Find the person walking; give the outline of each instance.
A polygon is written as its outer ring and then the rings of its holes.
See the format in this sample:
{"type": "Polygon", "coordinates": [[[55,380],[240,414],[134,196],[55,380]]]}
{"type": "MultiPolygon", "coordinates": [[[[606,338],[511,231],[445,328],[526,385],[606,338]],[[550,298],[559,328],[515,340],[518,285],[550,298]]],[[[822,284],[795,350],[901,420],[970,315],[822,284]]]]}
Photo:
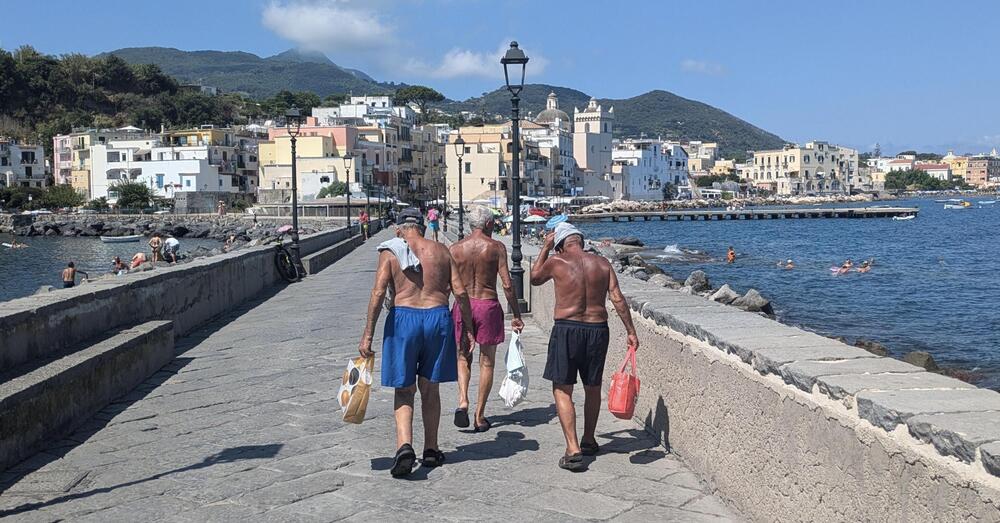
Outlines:
{"type": "Polygon", "coordinates": [[[369,239],[369,223],[370,219],[368,214],[367,209],[363,209],[359,215],[359,221],[361,225],[362,233],[365,240],[369,239]]]}
{"type": "Polygon", "coordinates": [[[424,238],[424,226],[421,213],[415,209],[407,209],[400,213],[396,238],[380,244],[378,266],[368,308],[366,325],[359,345],[359,353],[365,358],[374,356],[372,345],[375,328],[389,287],[393,288],[393,297],[385,322],[382,347],[381,386],[394,388],[394,413],[396,425],[396,453],[390,472],[393,477],[403,477],[411,473],[416,462],[412,430],[415,393],[419,388],[424,429],[423,465],[429,467],[441,466],[446,457],[439,447],[438,434],[441,408],[439,384],[457,380],[457,351],[451,316],[448,309],[449,295],[454,295],[459,305],[466,330],[460,343],[467,346],[473,342],[473,335],[468,329],[472,324],[468,293],[448,249],[442,244],[424,238]]]}
{"type": "Polygon", "coordinates": [[[435,207],[431,207],[428,211],[427,216],[427,220],[431,231],[433,236],[433,241],[439,241],[438,234],[440,213],[435,207]]]}
{"type": "MultiPolygon", "coordinates": [[[[512,331],[521,332],[523,326],[508,268],[506,247],[502,243],[491,238],[494,225],[494,215],[487,207],[473,206],[467,217],[471,231],[467,237],[451,246],[450,251],[469,296],[473,323],[471,329],[475,334],[475,341],[479,346],[479,384],[473,429],[477,432],[486,432],[492,425],[485,416],[485,406],[493,385],[496,349],[505,340],[504,323],[504,312],[498,299],[497,284],[498,276],[502,283],[509,310],[514,314],[511,324],[512,331]]],[[[471,345],[468,351],[460,350],[458,357],[458,405],[454,417],[454,424],[461,428],[469,427],[469,390],[473,355],[471,345]]],[[[465,327],[460,308],[456,305],[452,312],[456,339],[460,339],[465,327]]]]}
{"type": "Polygon", "coordinates": [[[155,263],[163,260],[162,253],[163,242],[160,233],[156,232],[152,236],[148,242],[148,244],[151,249],[151,261],[155,263]]]}
{"type": "Polygon", "coordinates": [[[608,316],[606,301],[609,297],[626,329],[628,349],[638,349],[639,343],[629,308],[619,286],[615,271],[606,258],[585,252],[582,233],[567,221],[557,225],[554,231],[547,236],[535,263],[531,267],[530,283],[536,287],[553,280],[555,293],[554,320],[543,377],[551,381],[558,415],[566,442],[565,454],[559,459],[559,467],[578,473],[586,469],[582,455],[595,456],[600,450],[595,435],[601,400],[601,385],[609,341],[608,316]],[[577,441],[576,412],[572,396],[578,373],[585,392],[583,438],[577,441]],[[549,256],[554,248],[557,254],[549,256]]]}

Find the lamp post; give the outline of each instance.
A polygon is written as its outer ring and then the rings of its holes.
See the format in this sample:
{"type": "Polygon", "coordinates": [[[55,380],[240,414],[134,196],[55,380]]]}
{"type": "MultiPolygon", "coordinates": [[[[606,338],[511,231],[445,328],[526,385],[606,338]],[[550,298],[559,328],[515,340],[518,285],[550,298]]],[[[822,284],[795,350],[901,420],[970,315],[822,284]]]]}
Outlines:
{"type": "Polygon", "coordinates": [[[464,239],[464,211],[463,188],[463,159],[465,142],[459,134],[454,143],[454,145],[458,161],[458,181],[459,203],[459,224],[458,239],[460,240],[464,239]]]}
{"type": "Polygon", "coordinates": [[[306,273],[301,263],[299,240],[299,236],[297,194],[297,174],[296,143],[303,119],[298,108],[292,107],[286,111],[286,128],[287,132],[290,137],[291,155],[291,183],[292,197],[291,195],[292,218],[291,249],[293,261],[300,278],[306,273]]]}
{"type": "Polygon", "coordinates": [[[510,270],[517,302],[518,312],[526,311],[526,301],[524,297],[524,270],[521,264],[523,257],[521,250],[520,223],[520,154],[519,131],[519,93],[523,90],[526,65],[529,59],[514,40],[501,60],[504,70],[506,85],[511,94],[512,110],[512,119],[511,136],[513,144],[512,151],[512,162],[511,181],[513,185],[512,190],[512,225],[513,229],[511,258],[512,266],[510,270]],[[518,66],[520,67],[520,82],[517,78],[518,66]],[[511,71],[514,75],[514,83],[511,82],[511,71]]]}
{"type": "Polygon", "coordinates": [[[354,157],[349,151],[343,157],[345,166],[347,185],[347,189],[346,193],[347,197],[347,224],[350,235],[351,227],[351,207],[350,203],[351,187],[351,173],[354,157]]]}

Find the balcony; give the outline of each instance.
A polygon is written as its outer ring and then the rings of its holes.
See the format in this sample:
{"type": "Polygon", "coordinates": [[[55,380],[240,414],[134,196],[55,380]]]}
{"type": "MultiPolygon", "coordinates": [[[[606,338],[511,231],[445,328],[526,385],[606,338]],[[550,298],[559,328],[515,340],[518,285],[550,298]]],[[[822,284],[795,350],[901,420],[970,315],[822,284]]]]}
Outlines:
{"type": "Polygon", "coordinates": [[[86,148],[85,144],[79,142],[72,144],[72,150],[82,150],[86,149],[86,148]]]}

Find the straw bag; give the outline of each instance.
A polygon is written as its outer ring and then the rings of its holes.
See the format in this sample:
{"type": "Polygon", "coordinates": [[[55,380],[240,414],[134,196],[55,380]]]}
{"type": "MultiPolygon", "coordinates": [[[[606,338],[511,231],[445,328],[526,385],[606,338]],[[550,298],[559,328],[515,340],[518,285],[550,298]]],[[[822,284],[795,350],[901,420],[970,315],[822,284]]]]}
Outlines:
{"type": "Polygon", "coordinates": [[[360,424],[364,419],[371,389],[374,360],[374,356],[366,358],[360,357],[350,360],[342,379],[342,384],[339,391],[338,398],[343,414],[343,421],[351,423],[360,424]]]}

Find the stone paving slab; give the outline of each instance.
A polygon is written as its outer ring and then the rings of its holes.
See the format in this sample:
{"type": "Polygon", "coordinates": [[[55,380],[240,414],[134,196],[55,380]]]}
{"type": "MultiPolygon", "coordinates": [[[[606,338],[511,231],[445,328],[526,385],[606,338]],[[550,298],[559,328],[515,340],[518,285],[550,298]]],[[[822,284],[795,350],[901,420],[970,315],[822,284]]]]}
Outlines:
{"type": "Polygon", "coordinates": [[[882,357],[859,357],[838,361],[797,361],[781,367],[780,373],[786,383],[792,384],[804,391],[810,392],[819,377],[830,375],[846,374],[863,375],[879,375],[883,373],[921,373],[923,369],[895,359],[882,357]]]}
{"type": "Polygon", "coordinates": [[[816,380],[820,391],[834,399],[840,399],[856,395],[863,390],[950,389],[975,389],[975,386],[962,381],[935,373],[925,372],[908,372],[904,373],[870,374],[849,374],[817,376],[816,380]]]}
{"type": "Polygon", "coordinates": [[[969,463],[976,459],[976,449],[983,444],[1000,440],[1000,412],[976,412],[972,413],[931,414],[912,416],[905,421],[911,435],[931,444],[942,454],[956,456],[969,463]]]}
{"type": "MultiPolygon", "coordinates": [[[[448,458],[443,468],[418,468],[408,480],[393,480],[388,473],[394,448],[391,388],[374,387],[365,421],[360,425],[342,423],[336,393],[346,361],[356,355],[376,260],[374,246],[390,234],[385,231],[326,270],[235,311],[177,341],[179,356],[135,390],[106,408],[70,436],[0,475],[0,520],[5,521],[270,521],[403,520],[552,521],[619,520],[740,521],[689,469],[631,421],[618,420],[603,412],[597,436],[605,451],[590,462],[588,472],[575,475],[555,467],[564,446],[548,383],[540,378],[547,342],[540,328],[529,321],[523,339],[532,383],[527,402],[506,410],[494,391],[487,412],[495,428],[482,434],[457,429],[450,423],[458,392],[453,384],[442,385],[441,446],[448,458]]],[[[415,447],[421,448],[421,415],[415,412],[415,447]]],[[[477,392],[478,366],[474,365],[472,395],[477,392]]],[[[496,388],[501,380],[502,364],[496,373],[496,388]]]]}
{"type": "Polygon", "coordinates": [[[983,389],[959,389],[955,390],[918,390],[862,391],[856,397],[860,417],[885,430],[891,431],[898,425],[906,422],[908,418],[920,414],[954,413],[965,412],[978,413],[992,411],[1000,411],[1000,393],[983,389]]]}

